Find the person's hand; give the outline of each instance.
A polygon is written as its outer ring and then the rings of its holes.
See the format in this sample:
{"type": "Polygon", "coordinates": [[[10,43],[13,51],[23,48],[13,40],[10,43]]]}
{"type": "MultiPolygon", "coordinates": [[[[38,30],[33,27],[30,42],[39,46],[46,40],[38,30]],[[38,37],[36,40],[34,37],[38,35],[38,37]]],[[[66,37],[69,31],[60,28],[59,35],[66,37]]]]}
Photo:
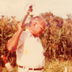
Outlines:
{"type": "Polygon", "coordinates": [[[23,27],[21,23],[18,23],[17,28],[18,31],[23,31],[24,26],[23,24],[23,27]]]}

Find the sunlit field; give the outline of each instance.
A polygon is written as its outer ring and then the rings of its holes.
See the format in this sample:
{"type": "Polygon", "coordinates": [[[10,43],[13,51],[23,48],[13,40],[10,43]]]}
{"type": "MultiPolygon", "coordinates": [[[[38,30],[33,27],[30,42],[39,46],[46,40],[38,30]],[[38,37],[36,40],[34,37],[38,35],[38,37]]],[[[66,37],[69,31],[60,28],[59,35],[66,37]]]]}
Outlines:
{"type": "MultiPolygon", "coordinates": [[[[60,17],[56,17],[58,16],[53,15],[53,13],[49,12],[50,13],[45,12],[47,13],[41,13],[41,15],[46,21],[46,26],[44,34],[41,34],[40,39],[42,43],[43,47],[45,51],[45,66],[43,70],[43,72],[65,72],[65,67],[71,67],[72,65],[72,20],[68,17],[67,19],[63,19],[60,17]]],[[[15,52],[11,52],[8,56],[8,51],[6,47],[6,44],[10,38],[14,35],[17,30],[16,26],[18,26],[16,25],[22,22],[20,21],[16,21],[14,16],[13,16],[10,18],[5,18],[3,15],[2,18],[0,20],[0,72],[8,72],[6,68],[1,66],[3,65],[4,67],[4,64],[2,64],[3,60],[1,59],[1,55],[5,55],[7,57],[7,61],[11,62],[15,59],[15,61],[16,61],[16,55],[15,52]]],[[[16,62],[15,63],[14,61],[13,64],[14,68],[12,72],[18,72],[18,70],[16,66],[16,62]]],[[[26,30],[27,26],[28,28],[30,23],[26,23],[25,26],[24,30],[26,30]]],[[[30,15],[30,20],[33,16],[34,15],[30,15]]]]}
{"type": "MultiPolygon", "coordinates": [[[[45,68],[44,66],[43,72],[65,72],[65,67],[71,67],[72,65],[72,60],[66,60],[68,61],[62,60],[58,61],[60,60],[52,60],[50,61],[46,61],[45,68]]],[[[6,68],[2,68],[2,71],[0,71],[1,72],[10,72],[8,71],[7,70],[6,68]]],[[[16,67],[15,67],[12,72],[18,72],[18,68],[16,67]]]]}
{"type": "Polygon", "coordinates": [[[50,62],[48,61],[45,65],[44,72],[65,72],[65,67],[71,67],[72,65],[72,61],[68,60],[67,61],[63,60],[58,61],[60,60],[51,60],[50,62]]]}

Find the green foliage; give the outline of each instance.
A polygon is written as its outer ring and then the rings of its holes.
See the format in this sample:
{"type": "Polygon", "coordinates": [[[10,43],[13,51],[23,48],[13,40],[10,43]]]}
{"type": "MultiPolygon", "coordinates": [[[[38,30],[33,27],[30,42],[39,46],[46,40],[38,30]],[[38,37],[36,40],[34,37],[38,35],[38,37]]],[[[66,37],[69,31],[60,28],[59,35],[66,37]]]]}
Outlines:
{"type": "Polygon", "coordinates": [[[66,25],[61,17],[53,16],[54,15],[46,12],[45,14],[42,14],[43,18],[45,19],[47,24],[49,25],[47,26],[46,26],[44,35],[41,35],[40,38],[42,42],[44,48],[46,52],[46,57],[49,59],[53,58],[54,59],[62,57],[65,58],[69,59],[71,57],[72,53],[71,54],[72,50],[72,26],[71,22],[66,25]],[[52,16],[51,18],[47,18],[51,16],[52,16]]]}
{"type": "MultiPolygon", "coordinates": [[[[2,17],[0,21],[0,58],[2,54],[6,56],[7,56],[8,52],[6,46],[6,44],[11,37],[13,36],[17,29],[16,28],[17,23],[13,23],[9,20],[11,19],[6,19],[2,17]]],[[[2,62],[4,64],[1,58],[0,59],[0,63],[2,66],[2,62]]],[[[15,53],[12,53],[11,54],[9,57],[13,57],[11,55],[14,54],[15,57],[15,53]]],[[[11,60],[12,60],[12,59],[11,58],[11,60]]]]}

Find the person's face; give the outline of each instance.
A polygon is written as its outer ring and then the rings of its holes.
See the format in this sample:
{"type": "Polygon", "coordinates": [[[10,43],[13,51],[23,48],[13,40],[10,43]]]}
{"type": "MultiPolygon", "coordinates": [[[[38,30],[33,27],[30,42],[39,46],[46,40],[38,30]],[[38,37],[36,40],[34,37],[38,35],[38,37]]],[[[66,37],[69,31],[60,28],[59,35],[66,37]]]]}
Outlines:
{"type": "Polygon", "coordinates": [[[41,33],[44,33],[45,27],[45,22],[43,21],[39,21],[41,22],[36,22],[35,30],[35,34],[36,36],[40,36],[41,33]]]}

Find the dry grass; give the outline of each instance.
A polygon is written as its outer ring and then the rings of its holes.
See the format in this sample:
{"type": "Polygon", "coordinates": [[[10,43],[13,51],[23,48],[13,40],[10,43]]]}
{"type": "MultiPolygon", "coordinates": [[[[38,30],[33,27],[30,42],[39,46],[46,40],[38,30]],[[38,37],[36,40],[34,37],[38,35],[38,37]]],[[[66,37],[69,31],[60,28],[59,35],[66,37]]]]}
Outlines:
{"type": "Polygon", "coordinates": [[[72,61],[70,60],[64,61],[66,60],[59,60],[61,61],[57,60],[51,60],[50,62],[46,62],[44,72],[64,72],[65,71],[65,67],[71,67],[72,65],[72,61]]]}
{"type": "MultiPolygon", "coordinates": [[[[10,71],[13,72],[18,72],[18,70],[16,66],[13,70],[14,71],[10,71]]],[[[4,68],[3,67],[2,72],[9,72],[6,68],[4,68]]]]}
{"type": "MultiPolygon", "coordinates": [[[[46,60],[45,68],[44,68],[43,72],[65,72],[65,67],[71,67],[72,65],[72,61],[70,60],[64,61],[66,60],[59,60],[61,61],[57,60],[52,60],[48,61],[46,60]]],[[[15,67],[12,72],[18,72],[18,71],[17,67],[15,67]]],[[[8,72],[10,72],[6,70],[8,69],[4,68],[3,68],[2,72],[8,72]]]]}

